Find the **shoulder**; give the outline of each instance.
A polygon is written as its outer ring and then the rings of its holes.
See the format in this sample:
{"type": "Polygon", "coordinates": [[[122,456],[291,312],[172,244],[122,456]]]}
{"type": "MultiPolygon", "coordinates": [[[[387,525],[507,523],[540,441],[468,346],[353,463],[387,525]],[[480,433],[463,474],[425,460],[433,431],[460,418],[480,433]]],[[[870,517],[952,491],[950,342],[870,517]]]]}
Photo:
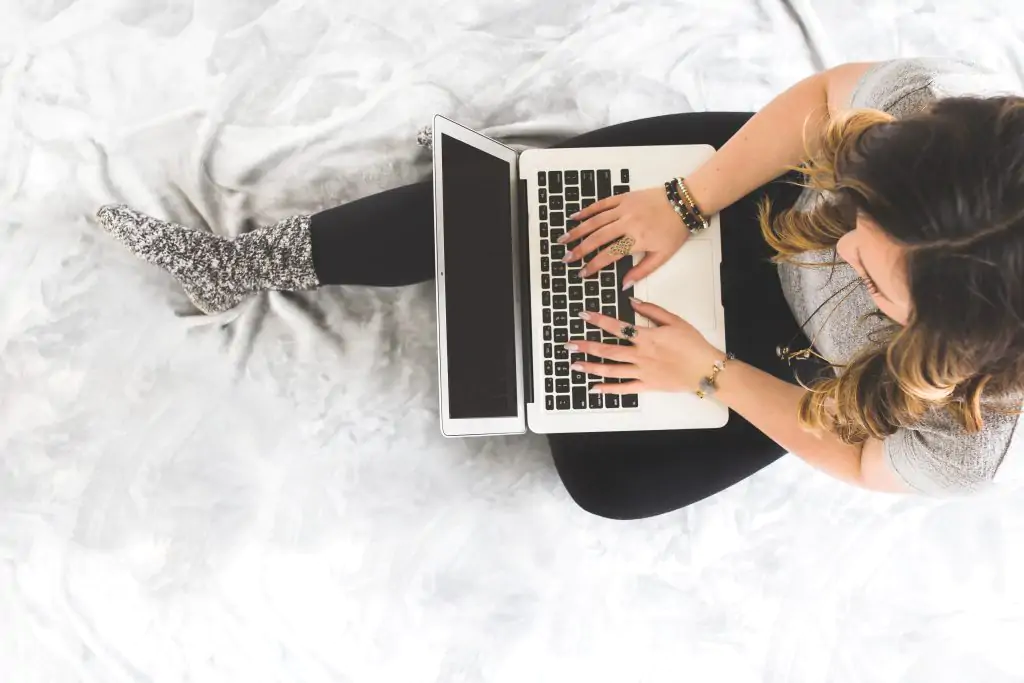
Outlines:
{"type": "MultiPolygon", "coordinates": [[[[1016,453],[1024,444],[1024,438],[1016,434],[1019,420],[1019,415],[989,408],[983,412],[984,426],[979,432],[969,433],[945,410],[933,410],[919,424],[899,430],[883,441],[884,458],[899,477],[911,488],[925,494],[937,495],[974,492],[986,488],[996,477],[1006,460],[1013,458],[1024,458],[1024,452],[1016,453]]],[[[1020,408],[1018,404],[1009,408],[1020,408]]]]}
{"type": "Polygon", "coordinates": [[[988,96],[1011,93],[1019,90],[1019,84],[1007,75],[994,72],[970,61],[937,57],[921,57],[879,62],[868,68],[851,92],[850,108],[868,108],[882,110],[900,118],[919,112],[932,102],[945,97],[964,96],[988,96]]]}

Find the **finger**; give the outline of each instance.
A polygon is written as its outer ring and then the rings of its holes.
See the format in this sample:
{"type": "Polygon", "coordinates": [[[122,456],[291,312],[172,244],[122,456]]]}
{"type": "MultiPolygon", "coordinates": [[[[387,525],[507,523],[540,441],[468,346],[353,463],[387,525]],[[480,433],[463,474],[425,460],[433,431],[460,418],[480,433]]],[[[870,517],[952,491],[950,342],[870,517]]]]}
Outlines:
{"type": "Polygon", "coordinates": [[[623,280],[622,290],[628,290],[636,283],[640,281],[652,273],[668,260],[668,256],[661,252],[648,252],[639,263],[627,273],[623,280]]]}
{"type": "Polygon", "coordinates": [[[633,334],[630,340],[635,342],[642,332],[634,327],[632,324],[623,322],[611,317],[594,312],[583,310],[578,314],[581,319],[620,338],[627,338],[623,331],[627,327],[633,329],[633,334]]]}
{"type": "Polygon", "coordinates": [[[586,254],[596,251],[604,245],[625,234],[623,221],[619,220],[614,224],[606,227],[592,234],[580,243],[573,251],[574,257],[581,258],[586,254]]]}
{"type": "Polygon", "coordinates": [[[628,362],[633,362],[636,358],[636,351],[634,347],[585,341],[581,341],[568,342],[564,347],[570,352],[576,352],[617,361],[628,362]]]}
{"type": "Polygon", "coordinates": [[[618,213],[614,211],[607,211],[589,219],[566,233],[557,240],[559,243],[566,244],[580,239],[599,229],[612,224],[617,221],[620,217],[618,213]]]}
{"type": "MultiPolygon", "coordinates": [[[[597,254],[580,272],[581,277],[589,277],[594,274],[623,257],[614,253],[608,249],[602,249],[597,254]]],[[[581,251],[577,248],[576,252],[581,251]]]]}
{"type": "Polygon", "coordinates": [[[649,390],[643,381],[635,380],[630,382],[618,383],[594,384],[589,391],[593,393],[612,394],[632,394],[641,393],[649,390]]]}
{"type": "Polygon", "coordinates": [[[614,195],[594,203],[578,212],[567,217],[572,220],[585,221],[591,217],[606,211],[619,205],[622,195],[614,195]]]}
{"type": "Polygon", "coordinates": [[[572,365],[570,369],[575,371],[582,372],[602,377],[634,379],[638,376],[639,368],[635,365],[623,363],[607,363],[577,362],[572,365]]]}
{"type": "Polygon", "coordinates": [[[681,318],[661,307],[655,304],[642,301],[633,297],[629,297],[635,311],[658,325],[667,325],[682,322],[681,318]]]}

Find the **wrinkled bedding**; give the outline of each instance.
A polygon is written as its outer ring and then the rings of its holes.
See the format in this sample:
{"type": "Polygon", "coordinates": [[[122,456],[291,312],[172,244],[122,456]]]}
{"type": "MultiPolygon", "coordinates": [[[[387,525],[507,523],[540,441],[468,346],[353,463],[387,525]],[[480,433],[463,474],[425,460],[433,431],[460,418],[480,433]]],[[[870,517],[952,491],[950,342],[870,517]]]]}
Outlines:
{"type": "Polygon", "coordinates": [[[438,111],[516,143],[537,144],[631,118],[688,110],[751,110],[811,71],[842,62],[924,54],[962,56],[1021,75],[1024,6],[1006,2],[783,0],[446,1],[198,0],[0,0],[0,680],[22,683],[189,681],[380,682],[636,681],[1005,683],[1024,680],[1024,490],[1010,487],[978,500],[929,501],[865,493],[833,482],[791,457],[693,508],[638,523],[611,522],[582,513],[562,490],[541,437],[444,440],[438,430],[432,284],[401,289],[329,288],[306,295],[267,294],[220,318],[201,318],[165,274],[130,258],[90,218],[98,205],[119,200],[164,218],[232,235],[246,225],[325,207],[426,176],[430,163],[415,134],[438,111]]]}

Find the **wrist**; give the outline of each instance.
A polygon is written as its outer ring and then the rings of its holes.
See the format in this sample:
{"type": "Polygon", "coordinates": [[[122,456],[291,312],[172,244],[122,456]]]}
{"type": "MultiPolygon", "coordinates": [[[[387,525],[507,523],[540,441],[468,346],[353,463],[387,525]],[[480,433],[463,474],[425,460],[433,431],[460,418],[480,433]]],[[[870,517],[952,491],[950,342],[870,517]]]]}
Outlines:
{"type": "Polygon", "coordinates": [[[698,379],[694,391],[700,399],[707,398],[716,394],[720,388],[720,378],[727,372],[730,365],[735,362],[735,355],[713,348],[705,360],[703,372],[698,379]]]}

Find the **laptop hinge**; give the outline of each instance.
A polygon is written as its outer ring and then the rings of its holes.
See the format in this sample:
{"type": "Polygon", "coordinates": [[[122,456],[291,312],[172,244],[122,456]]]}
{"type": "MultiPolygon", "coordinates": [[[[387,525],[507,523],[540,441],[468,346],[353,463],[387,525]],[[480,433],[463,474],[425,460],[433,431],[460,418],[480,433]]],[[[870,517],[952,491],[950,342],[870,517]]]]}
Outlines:
{"type": "Polygon", "coordinates": [[[526,179],[519,179],[518,184],[518,209],[517,213],[518,221],[519,256],[520,266],[520,288],[521,302],[522,353],[524,373],[524,390],[525,402],[529,404],[534,402],[533,379],[533,361],[532,357],[533,343],[531,320],[531,292],[528,205],[528,188],[526,179]]]}

